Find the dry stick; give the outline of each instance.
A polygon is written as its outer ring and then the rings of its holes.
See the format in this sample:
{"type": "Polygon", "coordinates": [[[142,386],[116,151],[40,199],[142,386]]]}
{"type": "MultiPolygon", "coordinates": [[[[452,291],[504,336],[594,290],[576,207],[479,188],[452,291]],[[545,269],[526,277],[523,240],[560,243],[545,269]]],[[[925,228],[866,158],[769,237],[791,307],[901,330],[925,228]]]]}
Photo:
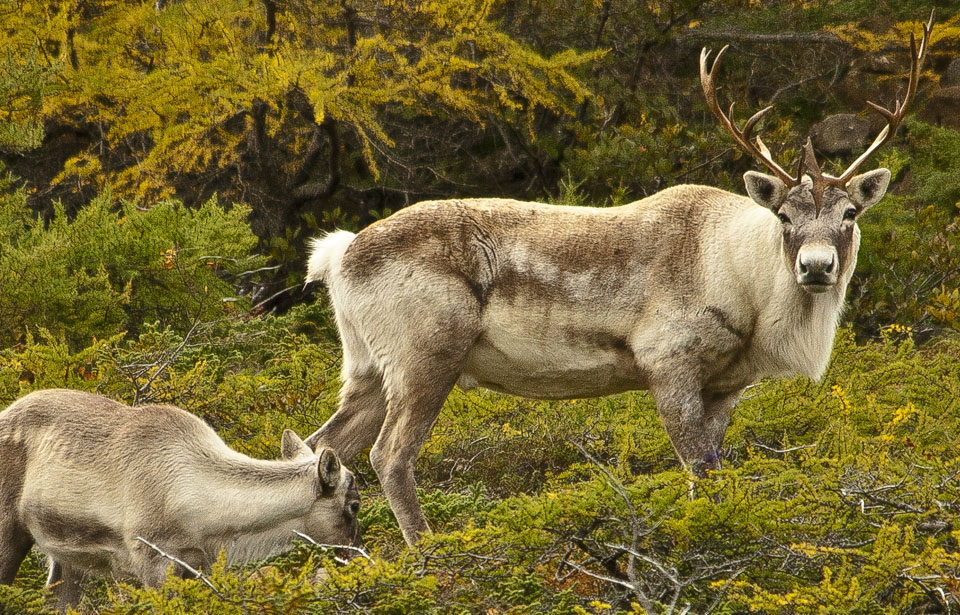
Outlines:
{"type": "Polygon", "coordinates": [[[749,445],[775,453],[782,454],[816,447],[817,444],[800,445],[783,449],[779,449],[762,444],[758,442],[750,442],[749,445]]]}
{"type": "MultiPolygon", "coordinates": [[[[370,561],[373,561],[371,557],[363,548],[346,545],[336,545],[320,543],[316,541],[311,537],[294,529],[293,531],[296,535],[314,545],[326,549],[346,549],[357,553],[364,558],[370,561]]],[[[349,561],[334,555],[334,560],[341,564],[347,564],[349,561]]]]}
{"type": "Polygon", "coordinates": [[[270,301],[283,294],[289,292],[294,289],[299,287],[299,284],[294,284],[283,289],[275,293],[269,297],[259,302],[251,308],[250,312],[254,311],[270,301]]]}
{"type": "Polygon", "coordinates": [[[710,159],[687,170],[673,177],[674,181],[693,173],[700,169],[709,165],[718,160],[727,156],[735,148],[731,147],[728,147],[710,159]]]}
{"type": "MultiPolygon", "coordinates": [[[[631,517],[634,535],[632,548],[606,542],[604,546],[627,553],[630,560],[628,567],[629,582],[592,572],[573,562],[566,561],[567,565],[591,577],[624,586],[634,591],[646,611],[653,612],[653,605],[639,587],[639,581],[636,576],[635,561],[639,559],[654,567],[674,585],[675,590],[666,613],[674,613],[680,593],[689,583],[680,580],[676,567],[669,570],[661,563],[639,552],[637,548],[640,537],[647,535],[659,526],[659,522],[647,531],[641,533],[638,527],[639,523],[634,506],[621,483],[594,457],[579,443],[571,441],[573,445],[605,475],[610,485],[626,503],[631,517]]],[[[718,595],[704,613],[706,615],[714,611],[732,581],[747,569],[743,566],[734,572],[718,595]]],[[[690,612],[691,606],[687,605],[680,615],[690,612]]]]}
{"type": "Polygon", "coordinates": [[[198,313],[191,326],[184,336],[180,344],[162,360],[154,364],[158,366],[156,371],[148,377],[147,381],[142,387],[138,387],[135,396],[134,405],[136,405],[141,395],[149,389],[157,378],[178,358],[184,349],[200,323],[200,314],[198,313]]]}
{"type": "Polygon", "coordinates": [[[636,558],[633,552],[637,549],[641,535],[639,528],[639,520],[634,506],[622,484],[593,456],[578,442],[570,441],[576,448],[605,475],[608,483],[624,501],[630,516],[633,535],[632,548],[628,555],[627,574],[631,588],[642,607],[648,612],[654,613],[654,604],[641,588],[636,572],[636,558]]]}
{"type": "Polygon", "coordinates": [[[228,601],[221,591],[201,572],[197,570],[182,560],[165,552],[157,546],[139,536],[135,538],[155,551],[161,556],[181,566],[199,580],[211,589],[221,600],[228,601]]]}

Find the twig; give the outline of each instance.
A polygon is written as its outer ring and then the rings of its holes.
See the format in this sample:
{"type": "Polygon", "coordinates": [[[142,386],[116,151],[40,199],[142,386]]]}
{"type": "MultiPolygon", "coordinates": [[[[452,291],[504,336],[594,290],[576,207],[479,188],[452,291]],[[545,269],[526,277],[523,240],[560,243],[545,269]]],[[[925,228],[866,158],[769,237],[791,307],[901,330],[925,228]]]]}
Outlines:
{"type": "Polygon", "coordinates": [[[277,292],[263,300],[259,302],[251,308],[250,312],[254,312],[269,302],[273,300],[281,295],[299,287],[299,284],[294,284],[283,289],[277,292]]]}
{"type": "MultiPolygon", "coordinates": [[[[624,587],[633,591],[638,589],[629,581],[610,576],[600,574],[592,571],[576,563],[565,559],[564,564],[590,577],[624,587]]],[[[651,613],[656,611],[650,610],[646,611],[651,613]]],[[[646,609],[646,605],[642,608],[646,609]]],[[[652,603],[649,604],[652,608],[652,603]]]]}
{"type": "Polygon", "coordinates": [[[218,596],[221,600],[228,601],[221,591],[201,572],[197,570],[182,560],[167,553],[154,544],[137,535],[136,539],[151,548],[161,556],[179,565],[194,576],[194,578],[200,580],[218,596]]]}
{"type": "Polygon", "coordinates": [[[700,45],[703,41],[718,40],[729,41],[741,43],[753,43],[781,45],[786,44],[821,44],[841,46],[850,46],[844,40],[835,34],[827,32],[788,32],[773,34],[752,33],[739,30],[717,30],[693,29],[683,33],[677,37],[681,44],[695,43],[700,45]]]}
{"type": "Polygon", "coordinates": [[[179,356],[185,347],[200,323],[200,313],[198,313],[191,326],[184,336],[180,344],[164,358],[149,365],[134,379],[135,393],[132,405],[137,406],[146,392],[151,388],[154,382],[179,356]],[[141,375],[147,372],[153,366],[157,367],[156,371],[147,377],[147,381],[141,386],[137,385],[136,380],[141,375]]]}
{"type": "Polygon", "coordinates": [[[580,444],[574,441],[570,442],[605,475],[608,483],[624,501],[630,516],[632,535],[632,548],[628,552],[627,574],[629,581],[629,585],[641,606],[648,612],[654,612],[654,604],[641,588],[636,569],[636,551],[639,545],[640,538],[650,533],[653,529],[641,533],[640,522],[636,514],[636,510],[625,489],[618,479],[580,444]]]}
{"type": "Polygon", "coordinates": [[[949,613],[951,609],[945,591],[940,587],[932,588],[923,581],[934,580],[941,580],[943,577],[916,577],[901,573],[899,576],[917,584],[926,595],[930,601],[945,612],[949,613]]]}
{"type": "MultiPolygon", "coordinates": [[[[346,549],[357,553],[362,557],[370,561],[373,561],[371,557],[363,548],[346,545],[336,545],[320,543],[309,536],[294,529],[293,533],[315,546],[326,549],[346,549]]],[[[338,557],[335,554],[334,559],[337,563],[344,564],[344,565],[350,562],[348,560],[338,557]]]]}
{"type": "Polygon", "coordinates": [[[817,444],[800,445],[783,449],[778,449],[756,442],[751,442],[750,445],[759,448],[775,453],[779,453],[780,454],[817,447],[817,444]]]}
{"type": "Polygon", "coordinates": [[[726,594],[733,581],[744,572],[746,571],[747,567],[745,566],[736,571],[732,576],[725,580],[726,581],[722,589],[704,612],[703,615],[708,615],[713,612],[720,603],[722,599],[726,594]]]}
{"type": "Polygon", "coordinates": [[[728,147],[710,159],[683,172],[673,177],[672,180],[677,180],[695,172],[700,169],[707,166],[728,155],[728,154],[735,149],[732,147],[728,147]]]}

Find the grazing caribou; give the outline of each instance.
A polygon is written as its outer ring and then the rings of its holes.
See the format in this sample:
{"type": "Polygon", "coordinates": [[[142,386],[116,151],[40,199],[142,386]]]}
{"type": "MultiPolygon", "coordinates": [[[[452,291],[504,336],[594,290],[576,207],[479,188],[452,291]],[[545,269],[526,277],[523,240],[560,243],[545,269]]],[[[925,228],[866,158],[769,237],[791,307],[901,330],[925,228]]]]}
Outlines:
{"type": "MultiPolygon", "coordinates": [[[[282,434],[282,460],[255,460],[230,449],[204,421],[172,405],[131,407],[93,394],[55,389],[30,393],[0,414],[0,583],[10,584],[33,543],[50,558],[49,579],[62,610],[78,601],[88,572],[129,576],[153,587],[162,584],[171,563],[143,540],[195,568],[208,567],[223,550],[229,563],[250,562],[291,549],[299,531],[322,543],[349,545],[357,543],[359,498],[352,473],[341,465],[335,451],[325,448],[316,453],[289,429],[282,434]]],[[[178,575],[187,572],[177,565],[178,575]]]]}
{"type": "Polygon", "coordinates": [[[423,202],[400,211],[355,235],[339,230],[313,242],[305,280],[326,283],[344,348],[340,409],[306,441],[309,446],[331,446],[346,460],[372,444],[370,458],[408,544],[430,530],[415,494],[414,463],[449,392],[455,384],[542,399],[583,398],[639,389],[649,389],[681,464],[699,474],[715,466],[732,410],[743,389],[761,377],[801,374],[818,380],[827,365],[861,239],[856,219],[884,196],[891,175],[886,168],[853,175],[871,153],[893,136],[916,90],[933,20],[932,14],[919,47],[911,37],[912,61],[907,96],[890,111],[871,103],[889,122],[869,148],[838,178],[822,173],[808,139],[795,175],[778,166],[761,140],[751,141],[750,132],[769,107],[753,115],[740,130],[718,105],[715,79],[723,48],[709,70],[707,49],[701,53],[701,83],[709,107],[739,146],[770,169],[774,176],[748,171],[744,177],[748,198],[708,186],[680,185],[628,205],[608,208],[567,207],[500,199],[465,199],[423,202]]]}

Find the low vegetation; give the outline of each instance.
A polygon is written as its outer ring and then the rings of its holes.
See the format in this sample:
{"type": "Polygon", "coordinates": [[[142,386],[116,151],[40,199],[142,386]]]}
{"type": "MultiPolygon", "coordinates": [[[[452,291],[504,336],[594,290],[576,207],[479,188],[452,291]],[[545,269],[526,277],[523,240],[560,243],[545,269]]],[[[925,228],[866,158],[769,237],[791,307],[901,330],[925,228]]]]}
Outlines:
{"type": "MultiPolygon", "coordinates": [[[[333,554],[307,544],[263,568],[206,571],[208,582],[172,580],[159,591],[105,581],[87,595],[82,609],[98,613],[266,612],[477,613],[751,612],[772,613],[934,613],[956,609],[960,562],[958,514],[960,463],[953,452],[960,427],[960,341],[945,336],[918,349],[908,328],[888,326],[877,340],[857,344],[849,328],[841,331],[830,370],[820,384],[801,379],[758,383],[740,405],[727,438],[723,469],[691,486],[677,465],[650,398],[639,393],[594,400],[535,402],[481,392],[454,393],[420,462],[423,506],[437,534],[408,551],[366,460],[352,461],[364,487],[361,520],[367,553],[342,567],[333,554]]],[[[277,456],[282,427],[308,433],[334,410],[338,359],[322,307],[314,306],[288,314],[197,331],[188,339],[153,326],[133,340],[108,339],[74,354],[52,332],[2,352],[2,394],[6,401],[39,386],[70,386],[130,400],[135,397],[179,404],[209,421],[240,450],[264,457],[277,456]],[[32,383],[16,374],[42,374],[32,383]]],[[[0,589],[2,612],[42,608],[42,575],[34,558],[24,565],[16,585],[0,589]]]]}

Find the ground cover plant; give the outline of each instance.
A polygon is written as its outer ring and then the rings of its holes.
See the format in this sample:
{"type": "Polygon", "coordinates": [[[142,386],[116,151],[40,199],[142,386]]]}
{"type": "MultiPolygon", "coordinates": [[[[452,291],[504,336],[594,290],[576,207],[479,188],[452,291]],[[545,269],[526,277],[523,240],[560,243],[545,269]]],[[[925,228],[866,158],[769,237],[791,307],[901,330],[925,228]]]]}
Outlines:
{"type": "MultiPolygon", "coordinates": [[[[235,449],[256,457],[277,457],[283,428],[310,434],[336,409],[341,354],[323,289],[302,288],[304,238],[336,224],[355,228],[425,196],[510,196],[596,206],[627,202],[670,184],[698,182],[743,192],[739,178],[751,163],[731,152],[696,90],[695,59],[701,45],[737,44],[725,67],[730,98],[777,106],[763,133],[778,159],[790,160],[812,124],[833,111],[859,112],[863,96],[893,100],[905,69],[904,35],[930,10],[924,3],[751,1],[422,2],[358,0],[313,4],[272,2],[40,3],[0,1],[0,382],[0,408],[29,391],[58,386],[93,391],[129,403],[174,403],[207,420],[235,449]]],[[[914,114],[872,164],[892,170],[891,193],[862,217],[863,247],[830,367],[820,383],[802,378],[759,382],[745,393],[726,436],[721,470],[693,483],[680,469],[650,397],[641,393],[547,403],[477,391],[452,393],[418,462],[420,499],[435,533],[413,549],[407,548],[365,457],[348,461],[361,484],[364,554],[351,560],[305,541],[295,551],[251,567],[204,570],[202,579],[171,579],[156,591],[115,579],[92,583],[78,612],[116,615],[201,613],[688,614],[960,613],[960,454],[960,246],[958,129],[921,113],[960,51],[960,3],[936,2],[938,24],[914,114]]],[[[0,614],[51,613],[41,555],[32,553],[12,586],[0,586],[0,614]]]]}
{"type": "MultiPolygon", "coordinates": [[[[820,384],[803,379],[763,382],[750,390],[736,412],[726,443],[723,469],[689,489],[689,477],[680,471],[650,399],[640,392],[593,400],[534,402],[482,392],[454,393],[420,461],[424,507],[436,534],[408,551],[366,461],[353,460],[363,486],[362,526],[368,555],[338,566],[334,554],[308,544],[260,569],[207,570],[208,582],[172,580],[159,591],[105,582],[87,596],[81,611],[102,613],[259,612],[485,613],[496,612],[612,613],[617,612],[926,613],[956,610],[960,560],[957,526],[959,460],[954,452],[960,421],[960,341],[947,337],[917,348],[908,329],[891,326],[876,340],[858,344],[849,328],[841,331],[829,371],[820,384]]],[[[195,333],[195,342],[151,329],[132,341],[115,340],[73,355],[61,338],[32,339],[2,354],[4,403],[37,386],[16,373],[46,373],[43,386],[66,385],[128,399],[134,396],[178,404],[207,419],[239,449],[262,457],[277,456],[282,428],[308,433],[336,407],[337,347],[319,330],[328,326],[323,306],[310,306],[283,316],[230,324],[225,331],[195,333]],[[133,358],[174,355],[161,375],[130,376],[133,358]],[[92,364],[94,378],[78,375],[92,364]]],[[[0,594],[4,612],[43,608],[39,562],[34,556],[24,565],[17,583],[0,594]]]]}

